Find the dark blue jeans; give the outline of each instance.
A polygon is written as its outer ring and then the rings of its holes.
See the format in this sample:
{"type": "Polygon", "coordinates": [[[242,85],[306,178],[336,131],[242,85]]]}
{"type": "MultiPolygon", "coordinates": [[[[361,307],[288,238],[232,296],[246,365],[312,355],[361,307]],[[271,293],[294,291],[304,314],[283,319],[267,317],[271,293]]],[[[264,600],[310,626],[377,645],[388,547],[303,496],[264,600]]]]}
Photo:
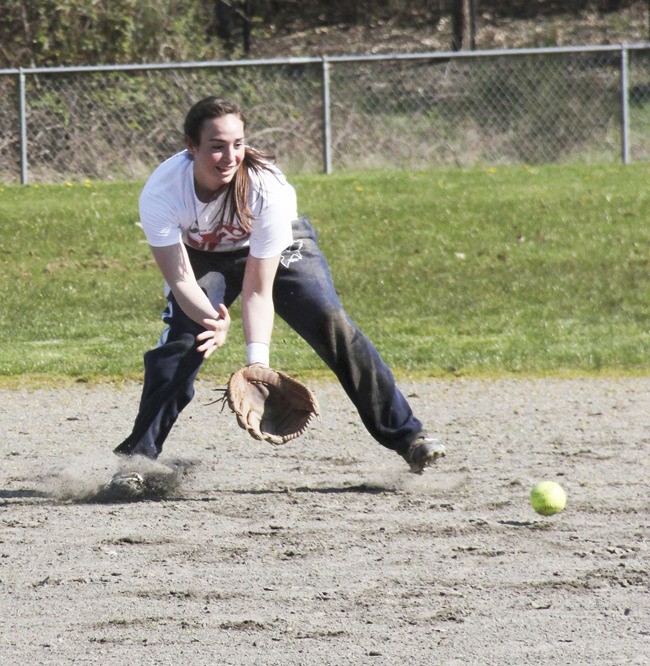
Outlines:
{"type": "MultiPolygon", "coordinates": [[[[303,217],[293,223],[294,243],[283,253],[274,284],[275,312],[310,345],[336,376],[356,408],[368,431],[380,444],[401,454],[424,428],[397,387],[392,373],[375,348],[346,314],[335,290],[327,262],[319,249],[317,235],[309,218],[303,217]]],[[[194,382],[204,357],[196,351],[195,336],[204,329],[184,315],[171,293],[163,318],[168,326],[158,346],[144,354],[144,382],[139,411],[131,435],[114,450],[121,455],[140,455],[155,458],[161,453],[163,444],[178,416],[194,395],[194,382]]],[[[202,252],[187,248],[197,280],[215,307],[221,302],[229,307],[240,294],[248,250],[223,253],[202,252]]]]}

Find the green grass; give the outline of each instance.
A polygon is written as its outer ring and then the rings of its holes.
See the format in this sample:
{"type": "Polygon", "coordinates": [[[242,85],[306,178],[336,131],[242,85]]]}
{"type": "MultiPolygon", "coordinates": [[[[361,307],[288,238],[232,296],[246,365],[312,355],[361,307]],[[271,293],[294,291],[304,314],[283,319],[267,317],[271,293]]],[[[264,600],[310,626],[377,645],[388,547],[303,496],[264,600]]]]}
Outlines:
{"type": "MultiPolygon", "coordinates": [[[[650,200],[647,194],[648,166],[639,164],[628,166],[576,166],[340,174],[293,177],[303,212],[314,220],[344,305],[398,375],[431,376],[640,374],[650,371],[650,200]]],[[[139,184],[86,184],[0,188],[1,262],[0,383],[7,385],[38,382],[116,380],[140,377],[143,352],[154,344],[161,330],[162,282],[136,221],[139,184]]],[[[310,348],[278,319],[272,351],[273,364],[307,377],[328,373],[310,348]]],[[[229,344],[205,365],[202,376],[222,379],[243,360],[243,342],[237,305],[229,344]]]]}

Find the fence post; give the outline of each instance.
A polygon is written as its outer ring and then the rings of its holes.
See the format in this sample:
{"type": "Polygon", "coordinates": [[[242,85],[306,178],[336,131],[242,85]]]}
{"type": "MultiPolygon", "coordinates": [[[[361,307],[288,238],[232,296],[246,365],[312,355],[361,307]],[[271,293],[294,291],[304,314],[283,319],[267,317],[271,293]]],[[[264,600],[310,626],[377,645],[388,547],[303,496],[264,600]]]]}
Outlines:
{"type": "Polygon", "coordinates": [[[322,56],[322,120],[323,130],[322,135],[323,169],[324,173],[329,175],[331,172],[331,128],[330,122],[331,118],[330,111],[330,85],[329,73],[330,65],[327,56],[322,56]]]}
{"type": "Polygon", "coordinates": [[[621,103],[621,156],[623,164],[629,164],[629,120],[628,97],[628,50],[626,46],[622,44],[621,51],[621,70],[620,77],[621,83],[620,87],[621,103]]]}
{"type": "Polygon", "coordinates": [[[19,116],[20,138],[20,181],[22,185],[26,185],[28,181],[27,152],[26,112],[25,83],[25,75],[23,69],[19,67],[19,116]]]}

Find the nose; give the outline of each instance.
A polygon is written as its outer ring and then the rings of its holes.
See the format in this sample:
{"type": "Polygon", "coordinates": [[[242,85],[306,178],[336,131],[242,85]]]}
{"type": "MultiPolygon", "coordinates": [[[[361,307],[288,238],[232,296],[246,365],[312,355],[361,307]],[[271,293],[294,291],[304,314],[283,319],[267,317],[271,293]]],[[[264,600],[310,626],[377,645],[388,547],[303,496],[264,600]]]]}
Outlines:
{"type": "Polygon", "coordinates": [[[228,163],[232,163],[236,161],[236,154],[237,152],[234,146],[226,146],[223,150],[223,156],[222,161],[228,163]]]}

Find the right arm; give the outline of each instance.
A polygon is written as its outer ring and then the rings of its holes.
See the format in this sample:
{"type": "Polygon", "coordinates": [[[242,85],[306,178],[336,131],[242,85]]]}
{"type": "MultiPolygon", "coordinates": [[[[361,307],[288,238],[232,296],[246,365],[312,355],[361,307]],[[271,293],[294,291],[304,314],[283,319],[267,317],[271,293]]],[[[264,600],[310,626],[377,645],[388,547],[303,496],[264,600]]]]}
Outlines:
{"type": "Polygon", "coordinates": [[[228,311],[224,304],[220,304],[218,310],[213,307],[206,295],[198,284],[183,242],[174,245],[159,247],[150,246],[154,258],[165,280],[169,286],[183,312],[194,321],[204,326],[207,330],[197,336],[197,340],[202,343],[196,350],[203,353],[205,358],[209,357],[213,351],[225,343],[230,323],[228,311]]]}

